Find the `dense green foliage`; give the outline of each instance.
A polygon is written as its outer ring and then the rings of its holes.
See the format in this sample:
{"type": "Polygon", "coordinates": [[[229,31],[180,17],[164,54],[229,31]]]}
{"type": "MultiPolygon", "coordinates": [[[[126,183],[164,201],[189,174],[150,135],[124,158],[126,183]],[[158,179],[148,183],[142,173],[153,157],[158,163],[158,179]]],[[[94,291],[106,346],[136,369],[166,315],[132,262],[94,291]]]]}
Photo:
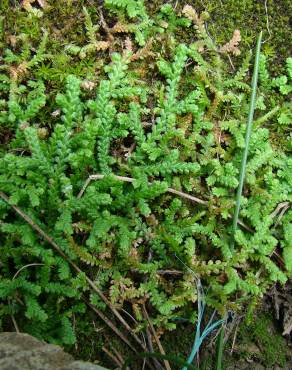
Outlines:
{"type": "MultiPolygon", "coordinates": [[[[285,76],[269,77],[267,57],[261,56],[256,118],[252,132],[244,193],[242,198],[241,225],[235,236],[235,251],[230,250],[234,204],[244,140],[250,92],[250,63],[252,56],[248,52],[237,72],[230,72],[229,57],[235,49],[216,46],[205,27],[206,14],[200,15],[190,8],[179,14],[168,4],[162,6],[155,16],[149,17],[143,1],[123,0],[105,0],[105,7],[118,18],[109,35],[126,33],[124,47],[117,53],[108,53],[98,76],[88,81],[90,74],[70,73],[63,88],[55,97],[50,88],[53,80],[63,80],[47,61],[52,61],[52,55],[46,54],[47,33],[33,52],[28,40],[24,37],[22,50],[5,49],[0,86],[1,109],[0,114],[1,134],[9,132],[2,154],[0,169],[0,189],[38,225],[50,235],[65,253],[106,293],[117,308],[127,307],[134,315],[141,330],[145,324],[141,307],[146,304],[155,327],[166,329],[175,329],[178,316],[195,320],[194,304],[197,298],[195,283],[197,275],[208,288],[208,303],[223,313],[226,308],[238,309],[242,303],[262,296],[270,285],[276,282],[284,283],[292,271],[292,248],[291,209],[283,207],[292,201],[291,110],[288,101],[292,79],[292,59],[288,57],[285,76]],[[176,33],[188,27],[196,30],[197,40],[182,44],[176,33]],[[169,192],[169,188],[201,198],[204,202],[196,203],[169,192]],[[82,188],[89,175],[102,174],[100,179],[92,181],[82,188]],[[115,176],[127,177],[133,180],[123,181],[115,176]]],[[[16,317],[21,329],[49,341],[71,344],[76,340],[72,320],[88,310],[80,298],[89,294],[91,302],[101,309],[107,309],[99,297],[90,292],[83,273],[76,275],[65,260],[54,252],[6,202],[0,201],[1,260],[0,265],[0,316],[3,328],[9,317],[16,317]]],[[[115,42],[109,37],[105,45],[96,37],[97,28],[84,7],[87,34],[85,45],[68,44],[63,57],[65,62],[73,58],[79,62],[98,52],[106,53],[115,42]]]]}

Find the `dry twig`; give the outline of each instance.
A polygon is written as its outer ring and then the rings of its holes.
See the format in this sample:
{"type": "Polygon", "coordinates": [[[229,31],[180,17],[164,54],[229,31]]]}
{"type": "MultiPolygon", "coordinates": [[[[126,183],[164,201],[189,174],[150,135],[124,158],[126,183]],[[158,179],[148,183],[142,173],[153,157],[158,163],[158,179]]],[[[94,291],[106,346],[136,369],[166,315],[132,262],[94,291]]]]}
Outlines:
{"type": "MultiPolygon", "coordinates": [[[[185,193],[172,188],[167,188],[167,192],[177,195],[181,197],[206,206],[208,205],[208,201],[200,199],[200,198],[185,193]]],[[[94,175],[90,175],[85,182],[83,186],[77,196],[78,200],[79,199],[81,198],[90,182],[95,180],[99,180],[104,179],[105,175],[100,174],[96,174],[94,175]]],[[[133,183],[135,179],[130,177],[122,176],[115,175],[115,178],[118,180],[130,183],[133,183]]],[[[239,224],[248,231],[252,233],[253,231],[252,229],[240,220],[238,220],[238,224],[239,224]]]]}
{"type": "MultiPolygon", "coordinates": [[[[187,199],[188,199],[200,204],[207,205],[208,201],[203,200],[194,196],[192,196],[186,193],[176,190],[172,188],[167,188],[167,192],[175,194],[187,199]]],[[[77,196],[77,198],[81,198],[90,182],[93,180],[98,180],[102,179],[106,176],[101,174],[100,174],[96,174],[94,175],[90,175],[86,181],[84,185],[77,196]]],[[[133,178],[122,176],[116,176],[115,174],[115,178],[118,180],[126,182],[133,183],[135,179],[133,178]]]]}
{"type": "Polygon", "coordinates": [[[235,344],[237,336],[239,325],[239,321],[238,324],[236,326],[232,342],[232,346],[230,352],[230,354],[232,354],[234,350],[235,346],[235,344]]]}
{"type": "Polygon", "coordinates": [[[15,274],[12,279],[13,281],[23,269],[33,266],[44,266],[44,264],[42,263],[32,263],[21,267],[15,274]]]}
{"type": "Polygon", "coordinates": [[[114,36],[113,35],[110,28],[108,26],[103,15],[102,9],[100,6],[99,11],[100,21],[101,25],[106,33],[107,34],[107,38],[110,44],[112,44],[114,40],[114,36]]]}
{"type": "Polygon", "coordinates": [[[119,337],[122,341],[126,344],[135,352],[137,352],[136,350],[128,340],[121,332],[112,322],[112,321],[105,316],[100,310],[89,302],[83,297],[83,301],[102,319],[119,337]]]}
{"type": "MultiPolygon", "coordinates": [[[[68,257],[65,254],[61,249],[50,236],[43,231],[34,221],[19,208],[15,205],[11,205],[9,201],[9,197],[0,190],[0,197],[14,209],[16,213],[20,215],[31,227],[51,245],[57,252],[59,254],[71,265],[76,272],[84,274],[84,272],[68,257]]],[[[86,274],[85,277],[87,282],[94,292],[96,292],[104,302],[110,309],[112,312],[118,319],[123,326],[128,330],[131,335],[141,347],[144,350],[146,350],[144,344],[120,314],[114,307],[99,288],[95,284],[86,274]]],[[[117,329],[116,328],[115,333],[117,329]]]]}
{"type": "MultiPolygon", "coordinates": [[[[147,311],[145,307],[145,305],[143,305],[143,310],[144,316],[145,316],[147,320],[154,337],[155,340],[159,349],[160,353],[163,355],[165,355],[165,352],[163,347],[161,343],[153,325],[150,319],[147,311]]],[[[166,370],[171,370],[171,368],[168,360],[164,360],[164,363],[166,370]]]]}
{"type": "Polygon", "coordinates": [[[16,333],[20,333],[20,331],[16,320],[13,314],[10,315],[10,316],[14,326],[16,333]]]}
{"type": "Polygon", "coordinates": [[[103,345],[102,349],[113,361],[118,367],[119,368],[123,367],[122,366],[122,364],[116,356],[112,353],[111,353],[109,349],[108,349],[104,346],[103,345]]]}
{"type": "Polygon", "coordinates": [[[240,54],[240,50],[238,47],[239,44],[241,40],[241,35],[239,30],[235,30],[231,39],[231,40],[221,47],[220,46],[219,52],[224,53],[232,53],[232,54],[237,56],[240,54]]]}

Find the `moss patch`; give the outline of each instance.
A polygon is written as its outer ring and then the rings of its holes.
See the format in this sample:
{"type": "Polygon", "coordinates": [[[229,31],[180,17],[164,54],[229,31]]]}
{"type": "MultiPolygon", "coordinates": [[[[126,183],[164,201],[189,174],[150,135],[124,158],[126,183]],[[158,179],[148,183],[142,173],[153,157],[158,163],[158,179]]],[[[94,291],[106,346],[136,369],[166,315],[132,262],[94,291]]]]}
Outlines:
{"type": "Polygon", "coordinates": [[[265,55],[272,59],[275,73],[279,69],[291,52],[292,43],[287,36],[287,28],[291,27],[291,20],[288,15],[292,13],[292,2],[288,0],[271,0],[265,1],[241,0],[231,0],[217,1],[219,0],[194,1],[190,0],[189,3],[198,9],[208,11],[210,15],[210,20],[208,26],[210,33],[219,44],[227,42],[231,37],[234,29],[239,29],[242,36],[241,49],[244,51],[251,49],[255,43],[256,38],[261,29],[264,33],[263,40],[264,41],[262,50],[265,55]]]}
{"type": "Polygon", "coordinates": [[[286,362],[286,357],[288,350],[287,344],[285,340],[281,335],[271,315],[261,311],[250,324],[242,323],[235,343],[233,355],[231,356],[227,354],[230,350],[231,340],[228,344],[225,355],[225,368],[229,369],[234,368],[241,368],[239,364],[243,365],[249,363],[251,369],[259,363],[267,369],[273,368],[276,365],[285,368],[286,362]],[[233,367],[236,363],[238,367],[233,367]]]}

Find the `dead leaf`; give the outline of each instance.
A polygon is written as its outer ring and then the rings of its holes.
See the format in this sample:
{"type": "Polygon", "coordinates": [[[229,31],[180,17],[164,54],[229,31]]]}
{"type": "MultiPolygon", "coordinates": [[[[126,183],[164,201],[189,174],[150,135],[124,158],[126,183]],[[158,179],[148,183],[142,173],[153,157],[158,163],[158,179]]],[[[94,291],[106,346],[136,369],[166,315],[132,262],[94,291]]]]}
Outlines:
{"type": "Polygon", "coordinates": [[[96,83],[93,82],[88,80],[84,80],[81,84],[81,87],[86,90],[92,91],[96,86],[96,83]]]}
{"type": "Polygon", "coordinates": [[[241,35],[239,30],[235,30],[231,39],[231,40],[221,47],[219,50],[222,53],[230,53],[234,55],[238,55],[240,54],[240,50],[238,47],[239,43],[241,40],[241,35]]]}
{"type": "Polygon", "coordinates": [[[281,322],[283,330],[282,333],[283,336],[287,336],[291,335],[292,331],[292,283],[290,279],[284,287],[274,286],[268,294],[269,301],[267,301],[269,305],[273,301],[274,310],[276,319],[281,322]]]}
{"type": "Polygon", "coordinates": [[[27,73],[27,62],[24,61],[17,66],[13,66],[9,68],[9,72],[12,80],[16,81],[21,77],[27,73]]]}
{"type": "Polygon", "coordinates": [[[131,60],[131,61],[135,61],[141,59],[151,56],[154,56],[154,54],[151,50],[153,43],[153,38],[150,38],[146,43],[144,47],[140,49],[135,53],[132,55],[131,60]]]}
{"type": "Polygon", "coordinates": [[[110,44],[108,41],[99,41],[97,42],[96,42],[95,46],[97,51],[101,50],[105,50],[109,48],[110,44]]]}
{"type": "Polygon", "coordinates": [[[17,42],[17,37],[14,35],[9,35],[8,38],[9,43],[10,43],[13,48],[16,46],[17,42]]]}
{"type": "Polygon", "coordinates": [[[48,5],[47,4],[45,0],[37,0],[37,1],[40,6],[40,7],[44,8],[48,5]]]}
{"type": "Polygon", "coordinates": [[[133,51],[133,45],[131,39],[128,37],[126,37],[125,42],[125,50],[128,52],[132,53],[133,51]]]}
{"type": "Polygon", "coordinates": [[[32,5],[31,4],[35,3],[37,1],[37,2],[42,9],[43,7],[43,9],[47,7],[47,5],[46,0],[27,0],[23,0],[22,5],[23,8],[28,11],[32,11],[33,9],[32,5]]]}
{"type": "Polygon", "coordinates": [[[129,26],[118,21],[111,29],[111,33],[125,33],[129,32],[129,26]]]}
{"type": "Polygon", "coordinates": [[[204,23],[203,19],[199,16],[197,12],[192,6],[187,4],[188,5],[185,5],[182,11],[183,15],[190,20],[196,25],[200,27],[203,26],[204,23]]]}

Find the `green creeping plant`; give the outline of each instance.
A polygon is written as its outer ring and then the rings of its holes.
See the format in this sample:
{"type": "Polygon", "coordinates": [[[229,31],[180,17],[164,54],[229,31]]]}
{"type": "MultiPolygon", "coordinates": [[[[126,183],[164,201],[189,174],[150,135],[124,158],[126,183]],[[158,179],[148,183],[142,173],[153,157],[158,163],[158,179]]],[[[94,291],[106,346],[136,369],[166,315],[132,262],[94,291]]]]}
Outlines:
{"type": "MultiPolygon", "coordinates": [[[[207,302],[222,313],[228,308],[237,309],[252,298],[260,298],[274,282],[284,283],[292,273],[291,258],[291,150],[274,142],[276,134],[289,134],[289,125],[285,123],[291,113],[287,99],[291,83],[291,57],[287,62],[287,75],[272,79],[268,77],[267,62],[261,57],[254,129],[250,142],[245,184],[241,200],[240,224],[235,234],[235,250],[231,253],[232,218],[245,134],[250,92],[248,75],[251,56],[247,55],[238,71],[231,74],[228,61],[204,30],[201,18],[197,18],[200,26],[197,31],[201,39],[184,45],[172,33],[161,39],[165,47],[151,56],[153,83],[147,72],[137,77],[137,62],[131,60],[133,52],[112,53],[110,62],[105,64],[94,89],[89,91],[84,88],[84,81],[76,75],[69,75],[63,90],[54,97],[46,91],[47,85],[41,79],[13,80],[7,72],[1,80],[1,130],[9,127],[13,134],[0,161],[0,189],[10,198],[10,203],[20,208],[55,240],[65,254],[94,279],[96,285],[105,292],[116,308],[129,307],[137,321],[137,329],[143,330],[145,325],[142,313],[142,302],[148,306],[153,326],[171,330],[177,326],[177,317],[193,317],[193,305],[197,299],[194,275],[181,265],[176,255],[208,286],[207,302]],[[284,267],[274,257],[274,251],[283,258],[284,267]]],[[[24,220],[16,217],[9,205],[0,200],[1,263],[0,268],[0,316],[4,323],[14,314],[22,329],[46,340],[69,344],[76,340],[72,323],[73,317],[84,315],[86,308],[80,301],[82,294],[90,293],[83,273],[74,275],[67,262],[54,253],[46,242],[41,240],[24,220]]],[[[135,24],[150,18],[143,7],[136,8],[132,1],[105,2],[123,17],[129,16],[135,24]]],[[[90,301],[101,310],[106,309],[98,297],[91,293],[90,301]]]]}

